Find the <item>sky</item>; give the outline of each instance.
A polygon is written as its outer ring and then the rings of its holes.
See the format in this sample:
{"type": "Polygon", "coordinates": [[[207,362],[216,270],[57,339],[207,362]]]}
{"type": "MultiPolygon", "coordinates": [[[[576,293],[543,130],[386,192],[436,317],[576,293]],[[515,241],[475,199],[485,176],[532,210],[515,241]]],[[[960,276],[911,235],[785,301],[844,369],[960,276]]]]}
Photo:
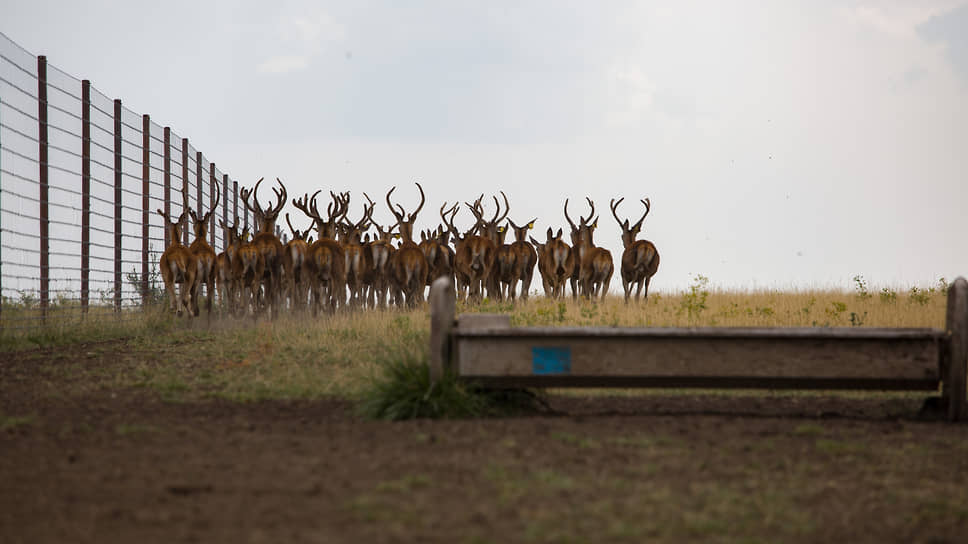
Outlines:
{"type": "MultiPolygon", "coordinates": [[[[618,269],[622,249],[619,228],[608,207],[609,199],[625,197],[619,215],[636,220],[644,210],[638,200],[648,197],[652,205],[640,236],[656,244],[662,260],[652,288],[669,291],[686,288],[701,273],[714,286],[733,288],[849,288],[860,274],[875,288],[925,286],[968,272],[968,146],[968,1],[638,2],[499,1],[235,2],[0,1],[0,32],[65,72],[91,81],[99,90],[183,136],[244,186],[262,177],[283,179],[291,197],[319,189],[352,191],[355,216],[364,191],[376,199],[396,184],[395,199],[411,211],[420,199],[413,181],[420,181],[428,196],[416,227],[436,227],[440,204],[506,192],[517,224],[537,217],[534,237],[543,241],[545,229],[568,227],[561,208],[567,197],[572,218],[588,213],[584,197],[594,199],[599,220],[594,242],[611,250],[618,269]]],[[[375,217],[384,224],[391,216],[381,203],[375,217]]],[[[473,220],[464,205],[457,226],[473,220]]]]}

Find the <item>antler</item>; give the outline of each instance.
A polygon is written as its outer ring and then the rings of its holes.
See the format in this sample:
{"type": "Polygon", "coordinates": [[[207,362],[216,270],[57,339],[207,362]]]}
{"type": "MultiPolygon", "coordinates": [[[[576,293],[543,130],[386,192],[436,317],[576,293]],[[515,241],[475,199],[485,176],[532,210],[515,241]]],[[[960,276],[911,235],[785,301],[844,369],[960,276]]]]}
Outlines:
{"type": "Polygon", "coordinates": [[[566,200],[564,206],[564,212],[566,219],[571,227],[572,231],[577,231],[579,229],[571,219],[567,211],[569,199],[566,198],[566,200]]]}
{"type": "Polygon", "coordinates": [[[277,216],[282,209],[287,199],[287,191],[282,181],[278,177],[276,178],[282,190],[278,190],[273,186],[273,191],[276,195],[278,200],[277,204],[273,208],[271,214],[266,214],[268,215],[277,216]]]}
{"type": "Polygon", "coordinates": [[[587,224],[592,219],[595,214],[595,207],[594,203],[590,198],[586,196],[586,200],[590,206],[591,211],[587,219],[585,218],[580,218],[582,224],[587,224]]]}
{"type": "Polygon", "coordinates": [[[310,198],[308,194],[306,194],[300,199],[293,199],[292,202],[293,206],[300,210],[310,218],[321,223],[325,221],[323,219],[319,214],[315,204],[316,197],[321,190],[317,190],[310,198]]]}
{"type": "Polygon", "coordinates": [[[410,214],[409,219],[411,221],[415,221],[417,215],[421,210],[425,202],[425,195],[423,190],[419,182],[414,182],[417,186],[419,191],[420,191],[421,199],[420,203],[414,212],[410,214]]]}
{"type": "Polygon", "coordinates": [[[453,223],[453,220],[459,208],[459,203],[455,203],[452,207],[445,210],[448,203],[444,202],[440,209],[440,216],[450,231],[455,237],[459,237],[459,233],[453,223]],[[450,219],[448,222],[447,215],[450,214],[450,219]]]}
{"type": "MultiPolygon", "coordinates": [[[[491,221],[494,223],[499,222],[503,220],[507,217],[509,210],[509,204],[508,199],[506,195],[503,190],[499,192],[503,198],[505,206],[505,211],[501,217],[491,221]]],[[[495,196],[495,201],[497,205],[498,211],[500,211],[500,207],[495,196]]]]}
{"type": "Polygon", "coordinates": [[[390,196],[397,186],[393,186],[386,196],[386,202],[392,214],[397,218],[398,222],[402,221],[404,218],[404,212],[401,206],[401,213],[398,214],[394,208],[394,206],[390,200],[390,196]]]}
{"type": "Polygon", "coordinates": [[[620,227],[624,228],[625,224],[617,215],[617,208],[622,201],[624,201],[624,196],[617,201],[616,202],[614,198],[610,200],[610,208],[614,217],[618,223],[620,227]]]}
{"type": "Polygon", "coordinates": [[[648,214],[650,210],[650,199],[647,198],[639,201],[646,207],[645,212],[641,218],[641,219],[636,222],[635,226],[640,226],[648,214]]]}

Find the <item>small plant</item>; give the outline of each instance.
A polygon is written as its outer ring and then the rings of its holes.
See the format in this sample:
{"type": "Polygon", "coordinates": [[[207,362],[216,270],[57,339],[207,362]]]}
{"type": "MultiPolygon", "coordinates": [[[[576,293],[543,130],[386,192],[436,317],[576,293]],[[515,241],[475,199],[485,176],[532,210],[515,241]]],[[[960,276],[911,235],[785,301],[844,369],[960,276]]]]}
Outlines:
{"type": "Polygon", "coordinates": [[[894,290],[886,287],[881,289],[880,296],[881,303],[890,304],[895,304],[897,300],[897,292],[894,290]]]}
{"type": "Polygon", "coordinates": [[[930,301],[933,288],[928,291],[926,291],[915,286],[910,289],[909,294],[909,303],[915,303],[922,306],[928,304],[930,301]]]}
{"type": "Polygon", "coordinates": [[[868,289],[868,285],[866,279],[861,275],[857,275],[853,277],[853,279],[857,298],[860,300],[866,300],[871,298],[872,296],[868,289]]]}
{"type": "Polygon", "coordinates": [[[947,296],[950,286],[945,277],[939,277],[937,289],[942,295],[947,296]]]}
{"type": "Polygon", "coordinates": [[[832,319],[839,319],[841,315],[847,310],[847,304],[842,302],[836,301],[832,301],[830,307],[824,309],[825,314],[832,319]]]}
{"type": "Polygon", "coordinates": [[[855,312],[851,312],[850,317],[850,323],[852,327],[858,327],[862,326],[868,314],[864,311],[863,315],[859,315],[855,312]]]}
{"type": "Polygon", "coordinates": [[[707,307],[706,301],[709,294],[707,289],[709,278],[701,274],[697,274],[694,278],[693,284],[690,286],[689,291],[684,294],[680,303],[680,308],[679,315],[686,314],[690,320],[698,318],[707,307]]]}

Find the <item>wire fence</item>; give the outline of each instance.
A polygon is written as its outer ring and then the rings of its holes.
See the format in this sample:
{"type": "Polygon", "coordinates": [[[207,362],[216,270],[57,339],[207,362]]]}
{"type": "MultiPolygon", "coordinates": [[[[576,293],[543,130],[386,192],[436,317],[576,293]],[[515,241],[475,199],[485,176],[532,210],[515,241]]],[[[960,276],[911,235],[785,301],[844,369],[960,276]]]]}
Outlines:
{"type": "MultiPolygon", "coordinates": [[[[49,64],[45,56],[34,56],[0,32],[0,329],[23,329],[80,319],[92,311],[116,313],[156,301],[165,291],[156,265],[168,242],[159,208],[175,219],[183,212],[182,193],[188,194],[188,205],[200,214],[212,208],[218,192],[221,197],[214,217],[227,223],[254,224],[251,213],[239,204],[239,184],[191,145],[188,139],[123,106],[121,99],[111,99],[85,80],[79,80],[49,64]]],[[[216,220],[209,230],[209,242],[216,251],[224,251],[223,233],[216,220]]],[[[183,243],[188,243],[191,229],[185,229],[183,243]]]]}

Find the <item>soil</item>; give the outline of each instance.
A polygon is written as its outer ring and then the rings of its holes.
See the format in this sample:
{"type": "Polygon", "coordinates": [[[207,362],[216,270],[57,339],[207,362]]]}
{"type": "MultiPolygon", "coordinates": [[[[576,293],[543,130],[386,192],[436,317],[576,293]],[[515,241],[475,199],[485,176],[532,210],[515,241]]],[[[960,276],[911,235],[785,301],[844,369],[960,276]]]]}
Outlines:
{"type": "MultiPolygon", "coordinates": [[[[549,396],[550,413],[505,419],[386,422],[361,420],[348,402],[337,400],[242,403],[224,401],[168,402],[148,390],[103,388],[93,391],[34,372],[38,356],[0,355],[0,542],[439,542],[760,540],[816,542],[835,538],[865,541],[963,542],[968,524],[968,426],[942,423],[920,413],[921,399],[909,396],[654,394],[643,396],[549,396]],[[63,396],[49,393],[63,385],[63,396]]],[[[88,364],[111,366],[110,354],[88,364]]]]}

